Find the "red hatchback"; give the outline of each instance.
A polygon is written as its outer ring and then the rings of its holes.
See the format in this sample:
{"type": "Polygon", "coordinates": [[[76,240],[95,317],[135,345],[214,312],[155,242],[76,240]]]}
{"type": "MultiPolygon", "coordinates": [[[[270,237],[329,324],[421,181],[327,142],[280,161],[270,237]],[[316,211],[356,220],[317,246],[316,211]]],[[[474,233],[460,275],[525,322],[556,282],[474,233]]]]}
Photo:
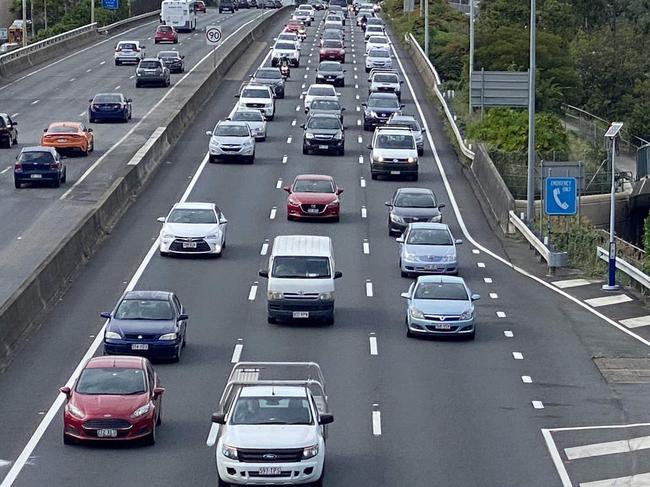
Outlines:
{"type": "Polygon", "coordinates": [[[340,215],[340,203],[339,196],[344,189],[338,188],[334,180],[331,176],[323,175],[307,174],[297,176],[294,180],[293,184],[284,188],[289,194],[287,201],[287,220],[306,218],[309,219],[330,219],[338,222],[340,215]]]}
{"type": "Polygon", "coordinates": [[[71,444],[81,440],[98,441],[132,440],[141,439],[147,444],[155,443],[157,426],[161,423],[161,401],[164,390],[159,384],[158,376],[148,360],[142,357],[120,356],[103,356],[89,359],[73,387],[63,387],[59,390],[68,397],[63,416],[64,429],[63,438],[64,444],[71,444]]]}
{"type": "Polygon", "coordinates": [[[178,43],[178,34],[175,28],[171,26],[163,25],[159,25],[156,30],[154,38],[154,42],[157,44],[161,42],[170,42],[175,44],[178,43]]]}
{"type": "Polygon", "coordinates": [[[341,41],[335,40],[331,40],[327,39],[322,41],[320,52],[320,61],[329,60],[338,61],[345,64],[345,50],[341,41]]]}
{"type": "Polygon", "coordinates": [[[200,12],[207,13],[206,6],[206,4],[202,1],[200,0],[195,2],[195,12],[200,12]]]}

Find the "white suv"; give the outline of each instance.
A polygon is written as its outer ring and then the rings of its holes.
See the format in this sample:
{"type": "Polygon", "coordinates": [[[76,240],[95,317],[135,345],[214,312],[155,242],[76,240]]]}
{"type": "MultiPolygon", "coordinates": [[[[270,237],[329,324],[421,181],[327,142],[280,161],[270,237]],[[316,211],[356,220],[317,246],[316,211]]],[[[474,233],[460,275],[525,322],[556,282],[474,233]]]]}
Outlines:
{"type": "Polygon", "coordinates": [[[413,180],[418,180],[418,153],[414,135],[409,127],[380,127],[375,130],[371,144],[369,145],[371,174],[372,179],[377,179],[378,175],[390,176],[407,177],[413,180]]]}
{"type": "Polygon", "coordinates": [[[282,57],[286,57],[291,65],[295,67],[298,67],[300,63],[300,47],[294,42],[282,40],[278,40],[272,48],[271,61],[271,65],[274,67],[278,65],[282,57]]]}
{"type": "Polygon", "coordinates": [[[267,120],[273,120],[275,112],[275,103],[272,89],[266,85],[246,84],[241,90],[240,94],[236,95],[239,99],[238,106],[242,108],[248,108],[260,110],[267,120]]]}
{"type": "Polygon", "coordinates": [[[250,164],[254,163],[255,155],[255,139],[252,134],[248,123],[241,121],[220,121],[216,125],[213,131],[207,131],[206,135],[210,136],[209,149],[209,162],[215,162],[219,159],[236,158],[242,158],[250,164]]]}
{"type": "Polygon", "coordinates": [[[124,63],[130,63],[139,64],[140,61],[146,57],[145,52],[145,46],[141,45],[139,41],[119,41],[115,47],[114,58],[115,65],[118,66],[124,63]]]}

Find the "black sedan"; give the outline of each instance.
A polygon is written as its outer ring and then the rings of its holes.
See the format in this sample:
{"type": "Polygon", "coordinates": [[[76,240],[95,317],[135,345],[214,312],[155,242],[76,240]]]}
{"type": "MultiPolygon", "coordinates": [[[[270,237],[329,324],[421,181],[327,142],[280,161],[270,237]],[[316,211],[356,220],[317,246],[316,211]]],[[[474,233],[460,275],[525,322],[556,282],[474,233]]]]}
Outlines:
{"type": "Polygon", "coordinates": [[[442,216],[440,210],[446,206],[443,204],[439,204],[433,191],[427,188],[410,188],[398,188],[394,193],[390,201],[388,201],[384,204],[389,207],[388,224],[388,231],[389,235],[397,234],[400,235],[404,232],[410,223],[423,222],[442,222],[442,216]]]}
{"type": "Polygon", "coordinates": [[[278,67],[263,67],[262,68],[258,68],[254,75],[251,76],[251,83],[266,85],[272,89],[276,98],[285,98],[285,80],[282,76],[278,67]]]}
{"type": "Polygon", "coordinates": [[[342,87],[345,85],[345,74],[346,70],[343,69],[343,65],[339,62],[333,61],[323,61],[319,63],[316,75],[316,83],[328,83],[342,87]]]}
{"type": "Polygon", "coordinates": [[[17,144],[18,133],[16,128],[17,124],[16,122],[12,121],[9,115],[5,113],[0,113],[0,143],[2,147],[6,148],[10,148],[12,145],[17,144]]]}
{"type": "Polygon", "coordinates": [[[363,116],[363,124],[364,130],[369,131],[380,125],[386,124],[391,115],[395,113],[401,114],[401,110],[404,106],[399,100],[395,93],[376,92],[370,94],[366,103],[363,104],[364,109],[363,116]]]}
{"type": "Polygon", "coordinates": [[[132,117],[132,107],[130,98],[125,98],[123,94],[119,93],[101,93],[89,100],[88,118],[90,123],[105,120],[116,120],[126,122],[132,117]]]}
{"type": "Polygon", "coordinates": [[[309,117],[306,123],[300,126],[304,129],[303,138],[303,154],[308,154],[314,151],[333,153],[337,155],[343,155],[345,142],[344,135],[344,128],[339,118],[335,115],[319,114],[309,117]]]}
{"type": "Polygon", "coordinates": [[[158,59],[162,60],[163,64],[169,69],[170,73],[184,73],[184,55],[180,55],[177,51],[160,51],[157,56],[158,59]]]}

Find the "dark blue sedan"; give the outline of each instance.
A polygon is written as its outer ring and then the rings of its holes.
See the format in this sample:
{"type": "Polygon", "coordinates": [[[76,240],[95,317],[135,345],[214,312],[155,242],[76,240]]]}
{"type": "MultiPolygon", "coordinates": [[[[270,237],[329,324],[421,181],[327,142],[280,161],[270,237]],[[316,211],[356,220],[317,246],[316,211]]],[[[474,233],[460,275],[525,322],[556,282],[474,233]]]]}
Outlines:
{"type": "Polygon", "coordinates": [[[99,93],[89,100],[88,118],[90,123],[106,120],[117,120],[127,123],[132,117],[132,107],[130,98],[125,98],[123,94],[119,93],[99,93]]]}
{"type": "Polygon", "coordinates": [[[104,354],[139,355],[154,359],[171,359],[175,361],[180,360],[181,354],[186,342],[186,330],[188,317],[183,306],[177,296],[171,292],[157,291],[128,291],[121,298],[113,312],[105,312],[100,315],[108,320],[106,326],[104,338],[104,354]]]}

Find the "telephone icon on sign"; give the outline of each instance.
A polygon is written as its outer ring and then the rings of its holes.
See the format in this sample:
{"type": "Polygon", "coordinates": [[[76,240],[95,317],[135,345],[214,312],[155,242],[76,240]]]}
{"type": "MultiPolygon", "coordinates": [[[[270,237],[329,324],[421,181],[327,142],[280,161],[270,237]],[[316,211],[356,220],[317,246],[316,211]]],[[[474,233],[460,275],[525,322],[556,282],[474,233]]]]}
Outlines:
{"type": "Polygon", "coordinates": [[[559,188],[555,188],[552,190],[553,198],[557,206],[563,210],[567,210],[570,206],[569,203],[562,201],[560,198],[561,189],[559,188]]]}

